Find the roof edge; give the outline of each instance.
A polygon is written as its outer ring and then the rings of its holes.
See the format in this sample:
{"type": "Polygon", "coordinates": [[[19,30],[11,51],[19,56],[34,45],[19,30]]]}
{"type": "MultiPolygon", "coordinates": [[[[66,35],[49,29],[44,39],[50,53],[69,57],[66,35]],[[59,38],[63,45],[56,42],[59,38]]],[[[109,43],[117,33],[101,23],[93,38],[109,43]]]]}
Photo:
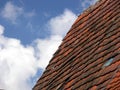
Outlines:
{"type": "Polygon", "coordinates": [[[78,15],[78,17],[75,21],[72,26],[77,23],[80,19],[80,17],[84,15],[85,13],[85,15],[89,13],[99,6],[99,4],[106,1],[107,0],[98,0],[95,4],[91,5],[86,9],[82,12],[80,13],[82,14],[78,15]]]}

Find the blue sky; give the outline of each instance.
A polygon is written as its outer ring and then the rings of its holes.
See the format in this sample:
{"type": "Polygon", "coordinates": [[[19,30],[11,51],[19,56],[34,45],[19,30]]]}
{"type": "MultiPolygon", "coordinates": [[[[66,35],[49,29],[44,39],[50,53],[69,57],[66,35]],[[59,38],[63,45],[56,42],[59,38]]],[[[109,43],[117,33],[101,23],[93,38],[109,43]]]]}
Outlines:
{"type": "Polygon", "coordinates": [[[7,90],[31,90],[37,80],[45,69],[45,68],[48,64],[50,59],[51,59],[54,52],[55,52],[62,41],[63,38],[80,13],[89,6],[95,3],[98,0],[83,0],[85,1],[79,0],[62,0],[58,1],[54,0],[24,0],[0,0],[0,72],[1,70],[0,75],[0,88],[7,90]]]}
{"type": "MultiPolygon", "coordinates": [[[[34,39],[39,38],[44,38],[49,35],[49,32],[44,28],[46,24],[51,18],[56,16],[62,14],[65,9],[68,9],[72,11],[76,14],[79,14],[82,10],[80,5],[80,1],[79,0],[75,2],[73,1],[75,0],[68,1],[70,0],[65,0],[59,1],[53,0],[49,1],[39,0],[31,1],[33,0],[1,0],[0,3],[0,10],[2,10],[5,6],[6,3],[10,2],[17,7],[21,8],[24,10],[20,12],[23,13],[19,15],[18,16],[15,20],[9,20],[9,21],[6,19],[1,17],[0,20],[1,24],[5,26],[6,28],[5,32],[4,33],[5,36],[10,37],[17,38],[21,40],[23,44],[30,44],[34,39]],[[26,13],[27,14],[31,14],[31,16],[24,15],[22,15],[26,13]]],[[[21,11],[17,11],[19,12],[21,11]]]]}

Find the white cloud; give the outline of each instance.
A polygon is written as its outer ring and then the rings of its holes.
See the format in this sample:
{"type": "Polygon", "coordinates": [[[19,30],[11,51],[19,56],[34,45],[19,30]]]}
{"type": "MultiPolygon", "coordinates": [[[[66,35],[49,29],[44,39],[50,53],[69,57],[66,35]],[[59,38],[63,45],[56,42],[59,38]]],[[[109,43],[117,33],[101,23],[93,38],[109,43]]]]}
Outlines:
{"type": "MultiPolygon", "coordinates": [[[[31,77],[34,77],[38,69],[40,69],[40,68],[44,70],[47,65],[52,57],[53,53],[57,50],[57,48],[61,42],[62,38],[59,36],[51,36],[51,38],[43,39],[38,39],[33,42],[34,45],[31,45],[25,46],[20,43],[20,40],[13,38],[8,38],[2,35],[0,35],[0,72],[0,88],[7,90],[31,90],[32,86],[28,81],[29,81],[31,77]]],[[[3,31],[4,27],[2,26],[0,26],[0,31],[3,31]]]]}
{"type": "Polygon", "coordinates": [[[11,2],[7,2],[4,8],[1,13],[1,14],[4,18],[9,20],[13,22],[14,24],[16,20],[23,12],[23,8],[13,5],[11,2]]]}
{"type": "Polygon", "coordinates": [[[85,0],[81,2],[81,4],[84,11],[89,5],[91,5],[95,4],[95,3],[99,0],[85,0]]]}
{"type": "Polygon", "coordinates": [[[51,32],[53,35],[57,35],[64,36],[70,28],[73,23],[77,17],[73,12],[67,9],[63,12],[64,13],[60,15],[51,19],[48,24],[49,30],[50,28],[51,32]]]}
{"type": "Polygon", "coordinates": [[[52,18],[48,23],[50,28],[50,32],[52,32],[52,35],[48,37],[50,38],[40,39],[34,40],[32,44],[27,46],[22,45],[20,40],[13,38],[9,38],[4,36],[4,28],[1,24],[0,27],[0,72],[0,89],[11,90],[31,90],[32,86],[30,82],[29,84],[29,80],[30,80],[32,76],[33,79],[35,75],[39,68],[44,70],[47,65],[48,65],[49,61],[52,57],[53,53],[55,52],[62,41],[63,36],[69,29],[77,16],[72,12],[69,10],[65,10],[64,13],[59,16],[55,17],[52,18]],[[58,30],[57,28],[58,25],[58,30]]]}
{"type": "Polygon", "coordinates": [[[57,49],[60,44],[62,40],[62,37],[60,36],[54,35],[56,36],[50,36],[52,37],[43,40],[41,39],[36,40],[35,42],[37,45],[36,50],[40,50],[35,52],[39,52],[37,54],[38,61],[39,59],[38,63],[40,68],[45,69],[46,66],[48,65],[49,61],[52,57],[52,56],[57,49]]]}
{"type": "Polygon", "coordinates": [[[26,11],[22,8],[24,7],[20,7],[16,5],[15,5],[11,2],[7,2],[4,7],[2,11],[1,12],[1,16],[7,20],[11,21],[14,25],[15,24],[17,19],[21,16],[25,17],[29,17],[29,18],[34,16],[36,14],[35,11],[28,12],[24,12],[26,11]]]}
{"type": "Polygon", "coordinates": [[[4,31],[4,28],[1,24],[0,26],[0,35],[2,35],[4,31]]]}
{"type": "MultiPolygon", "coordinates": [[[[35,59],[34,52],[35,54],[34,49],[32,46],[26,46],[26,47],[22,45],[18,39],[9,38],[5,37],[2,35],[0,35],[0,72],[1,70],[0,75],[0,87],[1,89],[10,90],[30,90],[31,88],[30,84],[28,82],[29,78],[34,76],[37,70],[36,57],[35,59]]],[[[1,28],[0,30],[2,30],[1,28]]]]}

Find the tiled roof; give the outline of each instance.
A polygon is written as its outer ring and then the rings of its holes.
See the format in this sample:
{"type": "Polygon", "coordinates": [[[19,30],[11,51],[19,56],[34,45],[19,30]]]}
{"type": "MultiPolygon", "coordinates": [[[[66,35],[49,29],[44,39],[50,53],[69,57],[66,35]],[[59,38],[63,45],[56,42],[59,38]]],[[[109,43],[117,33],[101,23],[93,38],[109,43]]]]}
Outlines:
{"type": "Polygon", "coordinates": [[[75,22],[63,40],[62,44],[61,44],[51,60],[45,71],[33,89],[34,90],[120,90],[120,0],[101,0],[96,3],[96,4],[92,6],[81,14],[75,22]]]}

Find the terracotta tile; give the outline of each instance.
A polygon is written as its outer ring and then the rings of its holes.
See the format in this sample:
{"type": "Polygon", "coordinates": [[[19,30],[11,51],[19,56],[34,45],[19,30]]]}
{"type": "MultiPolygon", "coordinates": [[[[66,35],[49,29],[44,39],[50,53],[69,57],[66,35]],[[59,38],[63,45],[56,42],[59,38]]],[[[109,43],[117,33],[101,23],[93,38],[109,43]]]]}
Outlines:
{"type": "Polygon", "coordinates": [[[97,90],[97,86],[92,86],[94,87],[90,88],[90,90],[97,90]]]}
{"type": "Polygon", "coordinates": [[[65,84],[64,89],[71,90],[72,89],[71,86],[74,81],[74,79],[66,83],[66,86],[65,84]]]}
{"type": "Polygon", "coordinates": [[[58,89],[67,90],[113,90],[119,90],[118,87],[120,87],[120,72],[119,68],[120,62],[120,4],[120,0],[100,0],[99,2],[94,5],[90,7],[81,14],[74,23],[69,31],[63,40],[63,41],[54,55],[46,69],[41,77],[38,81],[33,89],[34,90],[54,90],[58,89]],[[108,66],[104,66],[107,61],[111,58],[113,58],[113,60],[108,66]]]}

